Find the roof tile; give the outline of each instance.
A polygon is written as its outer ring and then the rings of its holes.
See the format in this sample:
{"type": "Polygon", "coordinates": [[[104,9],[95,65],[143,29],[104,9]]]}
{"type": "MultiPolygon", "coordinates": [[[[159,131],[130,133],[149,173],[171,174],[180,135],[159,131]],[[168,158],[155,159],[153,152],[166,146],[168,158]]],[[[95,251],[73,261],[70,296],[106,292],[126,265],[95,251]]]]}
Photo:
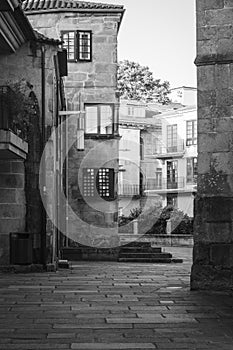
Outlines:
{"type": "Polygon", "coordinates": [[[120,12],[124,10],[124,7],[121,5],[117,5],[101,3],[90,2],[74,0],[23,0],[22,5],[23,10],[27,12],[39,11],[43,11],[60,10],[71,9],[71,8],[75,10],[81,9],[96,10],[94,9],[101,10],[119,10],[120,12]]]}

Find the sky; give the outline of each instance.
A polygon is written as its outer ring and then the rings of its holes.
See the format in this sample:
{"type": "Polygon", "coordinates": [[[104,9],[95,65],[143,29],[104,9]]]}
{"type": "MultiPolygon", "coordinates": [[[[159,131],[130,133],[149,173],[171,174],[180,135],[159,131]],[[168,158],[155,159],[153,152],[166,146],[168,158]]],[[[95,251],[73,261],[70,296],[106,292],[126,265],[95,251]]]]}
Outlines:
{"type": "Polygon", "coordinates": [[[124,5],[125,12],[118,37],[118,61],[126,59],[137,62],[144,66],[148,66],[153,73],[154,78],[169,81],[172,88],[183,86],[187,86],[196,87],[196,68],[194,64],[196,53],[195,5],[195,0],[102,0],[98,2],[124,5]]]}

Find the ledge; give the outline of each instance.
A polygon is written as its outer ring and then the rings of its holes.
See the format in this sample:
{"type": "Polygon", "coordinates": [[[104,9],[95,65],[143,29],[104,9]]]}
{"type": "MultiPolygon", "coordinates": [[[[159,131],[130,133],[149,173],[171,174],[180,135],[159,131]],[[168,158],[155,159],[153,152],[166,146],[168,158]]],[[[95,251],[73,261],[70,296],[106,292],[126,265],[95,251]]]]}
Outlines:
{"type": "Polygon", "coordinates": [[[150,242],[153,247],[159,246],[166,247],[166,246],[171,247],[193,247],[193,235],[189,234],[190,235],[176,234],[154,235],[147,234],[143,235],[138,234],[132,234],[134,233],[129,234],[119,233],[120,239],[121,244],[125,244],[133,240],[132,237],[136,242],[136,240],[142,242],[150,242]]]}
{"type": "Polygon", "coordinates": [[[0,158],[5,159],[17,158],[21,158],[26,159],[28,151],[28,143],[23,140],[18,136],[9,130],[0,130],[0,158]]]}
{"type": "Polygon", "coordinates": [[[217,54],[201,55],[197,55],[197,56],[194,62],[196,66],[214,65],[217,64],[229,64],[233,63],[233,54],[225,54],[225,55],[215,53],[217,54]]]}
{"type": "Polygon", "coordinates": [[[115,135],[109,134],[111,135],[103,135],[89,134],[85,134],[84,137],[86,141],[86,139],[101,140],[117,139],[121,139],[121,136],[119,134],[115,135]]]}

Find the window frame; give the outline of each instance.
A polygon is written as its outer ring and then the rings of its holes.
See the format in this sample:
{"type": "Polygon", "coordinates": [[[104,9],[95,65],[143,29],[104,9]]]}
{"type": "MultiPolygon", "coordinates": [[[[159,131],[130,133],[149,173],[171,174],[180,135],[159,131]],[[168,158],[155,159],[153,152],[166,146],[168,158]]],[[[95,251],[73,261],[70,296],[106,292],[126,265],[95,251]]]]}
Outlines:
{"type": "Polygon", "coordinates": [[[186,123],[186,145],[187,147],[195,145],[194,146],[198,145],[197,144],[197,120],[195,119],[191,120],[187,120],[186,123]],[[189,126],[190,122],[191,124],[191,129],[189,126]],[[190,132],[191,130],[191,134],[190,132]]]}
{"type": "Polygon", "coordinates": [[[116,112],[117,114],[117,109],[114,103],[85,103],[84,106],[85,114],[84,131],[85,137],[108,137],[116,135],[118,135],[119,130],[118,129],[118,122],[116,112]],[[113,132],[104,134],[105,133],[101,133],[101,106],[108,106],[111,108],[112,112],[112,124],[111,122],[112,127],[112,131],[113,132]],[[86,112],[86,107],[97,107],[97,132],[89,132],[91,133],[86,132],[86,125],[87,121],[86,112]]]}
{"type": "Polygon", "coordinates": [[[178,207],[178,193],[167,193],[166,200],[167,198],[167,206],[171,205],[174,209],[177,209],[178,207]]]}
{"type": "Polygon", "coordinates": [[[167,125],[167,150],[169,153],[178,151],[177,150],[178,144],[178,138],[177,131],[178,127],[177,124],[169,124],[171,125],[167,125]]]}
{"type": "Polygon", "coordinates": [[[76,62],[77,60],[76,55],[77,57],[77,43],[76,34],[76,30],[62,30],[61,32],[62,48],[63,50],[64,48],[67,52],[67,61],[70,62],[76,62]],[[73,45],[74,49],[74,58],[72,59],[69,58],[69,47],[65,46],[64,45],[64,35],[69,33],[74,33],[74,41],[73,45]]]}
{"type": "Polygon", "coordinates": [[[74,49],[74,58],[72,59],[69,58],[69,47],[65,46],[62,42],[62,48],[67,50],[67,61],[70,62],[91,62],[92,60],[92,31],[90,30],[62,30],[61,33],[61,39],[64,43],[64,35],[70,33],[74,33],[74,41],[73,45],[74,49]],[[87,59],[83,58],[80,57],[80,52],[81,54],[80,47],[80,34],[83,33],[88,33],[90,36],[90,58],[87,59]]]}
{"type": "Polygon", "coordinates": [[[76,33],[77,39],[76,37],[77,49],[77,61],[82,62],[91,62],[92,60],[92,31],[90,30],[77,30],[76,33]],[[80,34],[83,33],[88,33],[90,36],[90,46],[87,47],[90,47],[90,58],[86,59],[84,58],[80,58],[81,51],[80,48],[80,34]]]}
{"type": "Polygon", "coordinates": [[[167,161],[166,165],[167,169],[167,189],[176,188],[178,188],[178,160],[170,160],[172,161],[167,161]]]}
{"type": "Polygon", "coordinates": [[[188,184],[192,184],[196,182],[195,179],[197,179],[198,172],[197,171],[197,157],[188,157],[186,161],[186,183],[188,184]],[[188,170],[191,170],[191,174],[188,174],[188,170]]]}

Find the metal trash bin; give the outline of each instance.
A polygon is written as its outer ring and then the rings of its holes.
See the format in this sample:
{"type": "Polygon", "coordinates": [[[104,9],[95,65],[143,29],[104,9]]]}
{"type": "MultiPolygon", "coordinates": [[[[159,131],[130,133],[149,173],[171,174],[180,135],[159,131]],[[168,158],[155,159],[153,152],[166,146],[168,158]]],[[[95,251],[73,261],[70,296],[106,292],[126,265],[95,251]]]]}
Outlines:
{"type": "Polygon", "coordinates": [[[21,232],[19,233],[10,233],[10,264],[19,265],[23,265],[32,264],[33,260],[33,236],[31,233],[21,232]]]}

